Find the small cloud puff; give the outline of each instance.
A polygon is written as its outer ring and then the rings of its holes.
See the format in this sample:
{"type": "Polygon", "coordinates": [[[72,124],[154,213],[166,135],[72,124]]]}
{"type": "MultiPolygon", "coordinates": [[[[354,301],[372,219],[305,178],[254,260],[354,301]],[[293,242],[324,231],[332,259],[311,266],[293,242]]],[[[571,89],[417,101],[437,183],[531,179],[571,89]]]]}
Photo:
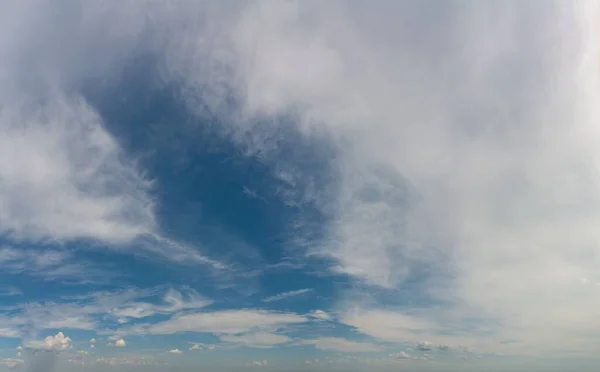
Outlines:
{"type": "Polygon", "coordinates": [[[117,339],[113,342],[115,343],[108,343],[107,346],[114,347],[124,347],[126,346],[126,342],[124,339],[120,338],[117,339]]]}
{"type": "Polygon", "coordinates": [[[202,350],[202,347],[199,345],[198,344],[194,344],[193,346],[188,349],[192,351],[202,350]]]}
{"type": "Polygon", "coordinates": [[[433,349],[434,347],[433,343],[432,343],[428,341],[422,341],[418,343],[417,344],[415,348],[417,349],[415,350],[425,351],[429,351],[433,349]]]}
{"type": "Polygon", "coordinates": [[[327,321],[332,319],[330,315],[324,311],[318,309],[313,311],[308,315],[311,317],[319,320],[323,320],[327,321]]]}
{"type": "Polygon", "coordinates": [[[90,344],[93,344],[97,341],[96,340],[95,338],[91,338],[89,341],[90,344]]]}
{"type": "Polygon", "coordinates": [[[265,366],[269,363],[268,362],[267,360],[262,360],[264,361],[253,361],[248,365],[257,366],[265,366]]]}
{"type": "Polygon", "coordinates": [[[27,344],[28,347],[34,350],[50,352],[61,352],[66,350],[71,347],[71,338],[67,337],[61,331],[54,336],[50,336],[46,337],[43,341],[33,341],[27,344]]]}
{"type": "Polygon", "coordinates": [[[176,349],[169,350],[168,352],[174,354],[181,354],[184,352],[180,350],[176,348],[176,349]]]}

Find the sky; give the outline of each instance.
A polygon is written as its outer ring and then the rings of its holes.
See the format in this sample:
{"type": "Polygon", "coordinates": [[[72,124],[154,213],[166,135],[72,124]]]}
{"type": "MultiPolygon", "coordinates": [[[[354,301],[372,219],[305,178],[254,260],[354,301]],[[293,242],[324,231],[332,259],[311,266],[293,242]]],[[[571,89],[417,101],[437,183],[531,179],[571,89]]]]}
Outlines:
{"type": "Polygon", "coordinates": [[[509,0],[387,1],[138,1],[4,1],[0,6],[0,371],[341,371],[596,371],[599,365],[600,309],[600,87],[600,5],[594,1],[509,0]]]}

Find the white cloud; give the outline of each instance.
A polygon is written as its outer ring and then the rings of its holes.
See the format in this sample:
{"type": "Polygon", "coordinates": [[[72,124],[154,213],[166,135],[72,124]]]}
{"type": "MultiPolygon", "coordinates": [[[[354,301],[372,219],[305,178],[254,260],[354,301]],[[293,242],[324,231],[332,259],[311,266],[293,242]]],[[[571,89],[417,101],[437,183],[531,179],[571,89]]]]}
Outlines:
{"type": "Polygon", "coordinates": [[[301,342],[305,344],[314,345],[318,349],[322,350],[342,352],[352,353],[361,352],[376,352],[385,350],[383,346],[371,343],[350,341],[343,338],[331,337],[325,337],[309,340],[304,340],[301,342]]]}
{"type": "Polygon", "coordinates": [[[309,315],[311,318],[315,318],[321,320],[326,320],[324,321],[332,320],[332,319],[331,315],[326,312],[322,310],[317,309],[309,313],[309,315]]]}
{"type": "MultiPolygon", "coordinates": [[[[478,343],[480,336],[518,352],[573,349],[595,351],[585,336],[600,329],[594,309],[600,308],[597,286],[581,285],[579,277],[598,283],[600,200],[597,192],[598,144],[598,5],[594,2],[552,3],[540,8],[521,1],[454,4],[435,8],[416,0],[373,6],[370,1],[345,4],[322,2],[251,3],[247,8],[229,5],[212,9],[206,23],[194,20],[208,9],[202,4],[170,8],[166,5],[85,5],[84,10],[91,20],[84,27],[65,17],[63,22],[38,22],[54,4],[47,0],[30,15],[20,6],[0,19],[0,35],[22,35],[18,42],[2,36],[0,149],[0,178],[10,180],[0,196],[0,223],[13,239],[67,239],[81,237],[121,243],[155,228],[147,181],[131,161],[123,161],[116,141],[107,134],[93,109],[80,99],[61,94],[62,85],[76,86],[82,76],[105,76],[118,70],[125,50],[135,50],[151,18],[164,42],[144,43],[165,49],[165,79],[184,79],[191,89],[202,85],[202,97],[211,108],[217,108],[228,84],[245,98],[244,113],[270,115],[296,109],[302,130],[328,134],[337,152],[332,171],[338,184],[311,192],[309,200],[333,216],[323,244],[311,244],[311,253],[337,261],[332,269],[367,284],[396,290],[406,279],[427,272],[418,291],[438,304],[437,310],[393,316],[394,326],[387,330],[364,317],[351,319],[362,332],[386,339],[415,342],[424,337],[436,343],[478,343]],[[42,92],[59,92],[34,110],[16,103],[25,89],[42,92]],[[461,329],[474,318],[481,324],[470,332],[438,332],[461,329]],[[115,32],[96,32],[108,23],[115,32]],[[219,74],[219,61],[228,66],[219,74]]],[[[266,148],[263,130],[244,124],[232,137],[250,139],[250,146],[266,148]]]]}
{"type": "Polygon", "coordinates": [[[122,329],[121,332],[135,334],[172,334],[180,332],[200,332],[220,334],[239,334],[259,330],[275,328],[293,324],[297,324],[307,322],[306,318],[296,314],[289,313],[271,312],[263,310],[224,310],[222,311],[177,315],[168,320],[154,324],[138,325],[128,328],[122,329]]]}
{"type": "Polygon", "coordinates": [[[427,351],[429,351],[433,349],[434,348],[434,344],[428,341],[422,341],[418,343],[417,343],[415,347],[416,350],[427,351]]]}
{"type": "Polygon", "coordinates": [[[71,347],[71,338],[66,336],[62,332],[58,332],[55,336],[48,336],[42,341],[31,341],[25,344],[29,348],[35,350],[50,352],[61,352],[66,350],[71,347]]]}
{"type": "Polygon", "coordinates": [[[141,356],[132,355],[124,357],[99,357],[94,361],[96,365],[101,365],[116,366],[121,365],[142,366],[147,366],[156,365],[160,364],[150,355],[146,356],[141,356]]]}
{"type": "Polygon", "coordinates": [[[23,292],[19,289],[13,286],[0,286],[0,296],[23,296],[23,292]]]}
{"type": "Polygon", "coordinates": [[[177,349],[172,349],[168,351],[169,353],[176,354],[181,354],[184,352],[180,350],[176,348],[177,349]]]}
{"type": "Polygon", "coordinates": [[[4,358],[0,358],[0,366],[2,366],[10,368],[15,368],[20,366],[24,364],[24,362],[22,359],[4,358]]]}
{"type": "Polygon", "coordinates": [[[14,328],[0,328],[0,337],[12,338],[16,338],[20,337],[20,333],[18,329],[14,328]]]}
{"type": "Polygon", "coordinates": [[[114,340],[114,342],[111,342],[107,343],[107,346],[116,347],[124,347],[127,345],[125,340],[121,338],[117,338],[119,339],[114,340]]]}
{"type": "Polygon", "coordinates": [[[96,339],[95,338],[91,338],[89,341],[90,344],[92,344],[96,343],[96,339]]]}
{"type": "Polygon", "coordinates": [[[292,290],[294,291],[283,292],[273,296],[268,297],[263,299],[263,302],[273,302],[283,300],[288,298],[302,295],[310,292],[314,290],[310,288],[304,288],[306,289],[292,290]]]}
{"type": "MultiPolygon", "coordinates": [[[[55,279],[74,281],[78,283],[86,283],[105,282],[110,275],[104,271],[94,267],[91,263],[80,260],[75,260],[73,254],[65,250],[53,249],[40,250],[32,249],[18,249],[6,246],[0,247],[0,267],[6,272],[15,274],[18,273],[26,273],[30,275],[41,277],[48,280],[57,280],[55,279]]],[[[13,291],[13,295],[19,293],[13,291]]]]}
{"type": "Polygon", "coordinates": [[[253,333],[249,333],[238,335],[221,335],[220,337],[221,341],[236,344],[242,346],[250,347],[255,348],[270,348],[274,346],[284,344],[289,342],[292,340],[290,338],[284,335],[280,335],[272,333],[266,332],[257,332],[253,333]]]}
{"type": "Polygon", "coordinates": [[[85,350],[80,350],[76,353],[83,355],[89,355],[89,352],[85,350]]]}
{"type": "Polygon", "coordinates": [[[18,351],[22,351],[22,349],[23,349],[21,345],[20,345],[16,347],[17,352],[18,351]]]}
{"type": "Polygon", "coordinates": [[[200,345],[196,344],[193,345],[193,346],[188,349],[191,351],[195,351],[202,350],[202,347],[200,345]]]}
{"type": "MultiPolygon", "coordinates": [[[[3,60],[0,66],[0,79],[3,83],[0,92],[0,177],[3,181],[0,197],[0,232],[11,243],[58,243],[82,239],[102,242],[87,247],[115,248],[122,252],[152,254],[175,262],[201,264],[216,268],[223,266],[201,255],[197,248],[173,241],[161,235],[155,216],[154,183],[121,147],[119,141],[111,134],[97,111],[83,96],[83,91],[73,88],[99,76],[110,80],[118,74],[124,62],[121,51],[127,50],[140,40],[145,23],[125,16],[127,6],[90,5],[79,9],[89,22],[79,22],[76,9],[65,6],[61,18],[45,17],[42,23],[34,20],[55,6],[48,1],[40,0],[34,6],[14,5],[0,15],[0,32],[4,35],[21,35],[14,39],[3,37],[0,43],[3,60]],[[97,32],[96,27],[107,22],[120,29],[111,36],[97,32]],[[67,52],[59,40],[69,40],[70,48],[67,52]],[[88,58],[95,53],[102,54],[102,58],[88,58]],[[7,12],[15,18],[8,19],[7,12]]],[[[140,9],[129,9],[134,17],[140,9]]]]}
{"type": "Polygon", "coordinates": [[[91,349],[95,348],[95,344],[94,346],[93,344],[88,347],[91,349]]]}
{"type": "MultiPolygon", "coordinates": [[[[195,291],[189,288],[178,290],[171,288],[160,288],[140,289],[132,287],[121,290],[110,292],[94,292],[81,296],[63,298],[59,301],[44,303],[29,302],[15,305],[12,311],[13,315],[19,315],[5,318],[0,316],[0,333],[8,337],[16,337],[20,335],[19,327],[32,327],[37,330],[50,329],[68,329],[97,330],[101,321],[111,320],[126,325],[134,319],[142,319],[156,314],[171,315],[183,310],[196,310],[209,305],[212,301],[200,295],[195,291]],[[161,297],[158,302],[155,297],[161,297]]],[[[93,344],[95,339],[88,341],[93,344]]]]}
{"type": "Polygon", "coordinates": [[[404,351],[401,351],[401,352],[393,354],[390,354],[390,356],[398,359],[410,359],[413,357],[409,355],[409,354],[404,351]]]}
{"type": "MultiPolygon", "coordinates": [[[[481,319],[482,327],[447,343],[462,342],[465,336],[473,342],[486,333],[490,343],[502,344],[502,340],[520,340],[511,346],[516,352],[590,348],[584,339],[591,329],[600,329],[593,310],[600,306],[597,290],[575,284],[580,276],[597,282],[600,199],[596,190],[599,155],[598,108],[598,5],[592,2],[573,4],[554,3],[542,9],[517,1],[498,4],[472,2],[460,7],[442,7],[431,10],[419,0],[377,6],[362,2],[338,8],[335,4],[296,3],[274,6],[257,3],[245,12],[234,38],[242,65],[248,111],[270,114],[301,106],[305,126],[314,123],[330,133],[340,148],[335,168],[341,182],[324,207],[337,209],[326,246],[315,244],[312,253],[337,260],[334,270],[367,284],[395,289],[419,268],[431,267],[421,292],[440,304],[438,312],[430,311],[417,318],[417,326],[442,323],[456,331],[472,318],[481,319]],[[530,37],[515,31],[515,24],[524,25],[530,37]]],[[[405,341],[418,337],[408,324],[405,341]]],[[[426,331],[439,338],[445,338],[433,328],[426,331]]],[[[381,328],[377,332],[392,335],[381,328]]]]}
{"type": "Polygon", "coordinates": [[[254,366],[265,366],[269,363],[268,362],[267,360],[263,360],[261,361],[253,361],[249,363],[249,365],[254,366]]]}
{"type": "Polygon", "coordinates": [[[133,165],[122,162],[122,154],[116,141],[104,130],[101,118],[80,98],[68,98],[59,94],[44,104],[23,111],[23,102],[6,102],[0,114],[0,152],[4,161],[0,162],[0,177],[6,181],[0,196],[0,224],[11,238],[19,241],[52,239],[67,240],[82,238],[97,239],[111,243],[122,243],[129,242],[139,235],[154,231],[153,202],[148,193],[151,183],[143,178],[133,165]]]}

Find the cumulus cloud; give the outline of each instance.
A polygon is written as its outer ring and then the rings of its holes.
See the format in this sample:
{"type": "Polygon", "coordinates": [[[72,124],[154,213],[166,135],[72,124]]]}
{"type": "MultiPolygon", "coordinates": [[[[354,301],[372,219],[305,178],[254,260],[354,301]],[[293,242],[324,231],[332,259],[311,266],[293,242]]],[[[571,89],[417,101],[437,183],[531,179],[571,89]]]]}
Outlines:
{"type": "Polygon", "coordinates": [[[127,345],[125,340],[121,338],[117,338],[113,341],[115,342],[111,342],[107,343],[107,346],[114,347],[124,347],[127,345]]]}
{"type": "Polygon", "coordinates": [[[310,340],[303,340],[302,343],[310,345],[314,345],[317,349],[331,351],[351,353],[364,352],[376,352],[385,350],[383,346],[371,343],[350,341],[343,338],[331,337],[324,337],[310,340]]]}
{"type": "Polygon", "coordinates": [[[267,297],[263,299],[263,302],[272,302],[279,301],[293,297],[299,296],[313,291],[313,289],[311,288],[304,288],[306,289],[292,290],[294,291],[283,292],[273,296],[267,297]]]}
{"type": "Polygon", "coordinates": [[[36,341],[36,340],[26,343],[26,346],[32,350],[50,352],[62,352],[68,350],[71,346],[72,341],[70,337],[65,336],[62,332],[58,332],[55,336],[48,336],[42,341],[36,341]]]}
{"type": "Polygon", "coordinates": [[[393,354],[390,354],[390,356],[398,359],[410,359],[413,357],[409,355],[409,354],[404,351],[401,351],[401,352],[393,354]]]}
{"type": "Polygon", "coordinates": [[[434,347],[433,343],[432,343],[428,341],[422,341],[418,343],[417,343],[415,347],[416,350],[427,351],[431,351],[434,347]]]}
{"type": "Polygon", "coordinates": [[[195,351],[202,350],[202,347],[200,345],[196,344],[193,345],[193,346],[188,349],[191,351],[195,351]]]}
{"type": "Polygon", "coordinates": [[[177,349],[172,349],[168,351],[169,353],[174,354],[181,354],[184,352],[180,350],[176,348],[177,349]]]}

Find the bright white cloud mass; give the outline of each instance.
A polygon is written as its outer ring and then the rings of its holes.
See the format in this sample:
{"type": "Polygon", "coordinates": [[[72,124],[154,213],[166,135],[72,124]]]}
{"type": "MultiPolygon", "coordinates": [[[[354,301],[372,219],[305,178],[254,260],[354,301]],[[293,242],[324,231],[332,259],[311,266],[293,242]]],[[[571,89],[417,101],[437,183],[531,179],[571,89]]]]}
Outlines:
{"type": "Polygon", "coordinates": [[[0,4],[0,369],[91,371],[109,367],[124,371],[267,370],[364,371],[597,371],[600,324],[600,149],[600,6],[594,1],[353,1],[95,1],[87,2],[27,0],[0,4]]]}

